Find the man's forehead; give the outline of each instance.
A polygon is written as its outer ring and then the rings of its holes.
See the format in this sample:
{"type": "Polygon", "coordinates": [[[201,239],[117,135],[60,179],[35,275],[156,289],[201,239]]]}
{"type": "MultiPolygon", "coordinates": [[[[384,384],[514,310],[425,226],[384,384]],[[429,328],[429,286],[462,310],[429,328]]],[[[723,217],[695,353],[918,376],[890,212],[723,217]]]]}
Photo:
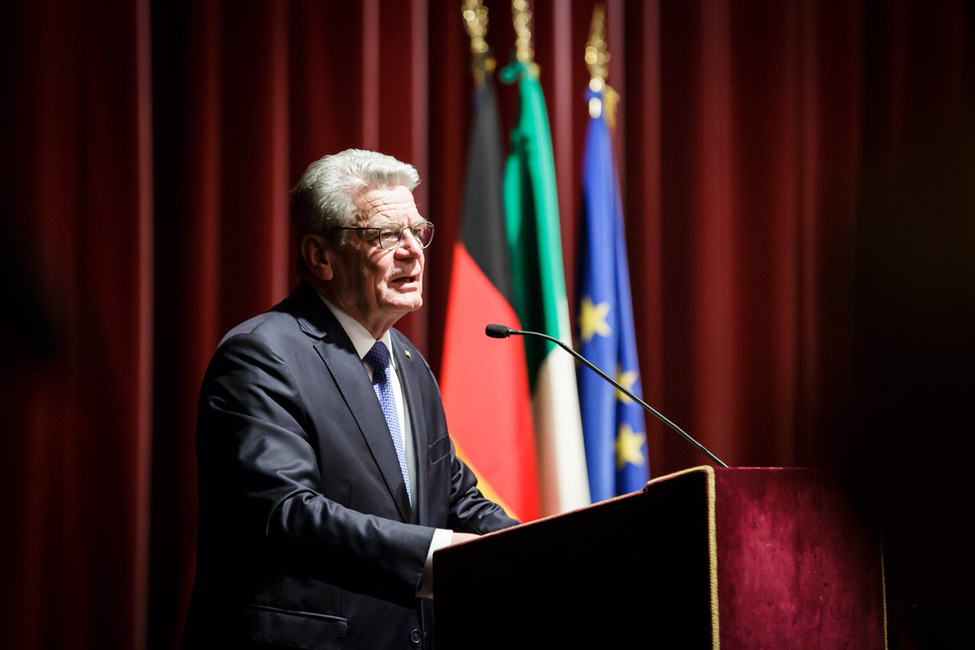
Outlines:
{"type": "Polygon", "coordinates": [[[404,223],[409,223],[420,218],[412,192],[404,186],[395,186],[388,188],[376,188],[364,191],[357,197],[356,202],[358,208],[357,221],[364,223],[375,221],[400,221],[404,223]]]}

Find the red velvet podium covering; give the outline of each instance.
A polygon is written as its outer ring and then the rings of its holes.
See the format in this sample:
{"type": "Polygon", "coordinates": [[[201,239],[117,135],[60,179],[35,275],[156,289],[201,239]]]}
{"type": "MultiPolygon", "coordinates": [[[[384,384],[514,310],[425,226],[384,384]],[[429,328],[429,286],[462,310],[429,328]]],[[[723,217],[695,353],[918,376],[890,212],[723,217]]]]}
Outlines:
{"type": "Polygon", "coordinates": [[[880,540],[874,529],[858,517],[828,473],[810,469],[720,468],[700,467],[650,481],[644,490],[570,513],[533,522],[436,552],[434,570],[436,640],[439,650],[489,648],[616,648],[620,647],[809,649],[844,648],[863,650],[886,647],[883,574],[880,540]]]}

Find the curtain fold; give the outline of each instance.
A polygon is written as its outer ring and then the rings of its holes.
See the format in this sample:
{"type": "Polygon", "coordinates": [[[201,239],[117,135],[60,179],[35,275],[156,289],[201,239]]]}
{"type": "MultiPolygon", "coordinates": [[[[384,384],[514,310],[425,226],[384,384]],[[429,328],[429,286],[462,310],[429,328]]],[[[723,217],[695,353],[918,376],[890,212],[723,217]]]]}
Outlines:
{"type": "MultiPolygon", "coordinates": [[[[0,45],[7,89],[0,122],[3,293],[2,394],[8,450],[0,467],[5,535],[11,547],[4,570],[0,647],[173,648],[177,643],[194,571],[196,394],[208,359],[224,330],[284,298],[297,279],[287,217],[287,192],[311,160],[350,146],[373,147],[414,163],[421,173],[418,207],[439,229],[428,258],[426,307],[400,323],[439,371],[453,242],[457,237],[471,108],[469,50],[457,0],[414,0],[386,3],[106,0],[95,2],[39,0],[2,9],[10,34],[0,45]]],[[[973,10],[962,0],[874,2],[776,0],[608,1],[609,85],[622,95],[613,144],[620,173],[643,390],[647,400],[733,466],[836,466],[884,515],[897,522],[897,504],[908,504],[896,555],[898,614],[924,634],[943,584],[914,568],[911,557],[937,551],[907,532],[918,521],[936,536],[953,514],[940,493],[967,493],[959,478],[932,470],[972,451],[964,401],[971,392],[972,262],[973,10]],[[901,487],[903,475],[917,476],[926,489],[901,487]]],[[[574,303],[587,70],[582,59],[595,0],[531,2],[536,55],[551,116],[567,286],[574,303]]],[[[705,463],[706,458],[650,417],[647,431],[653,476],[705,463]]],[[[490,0],[488,41],[503,66],[513,46],[510,2],[490,0]]],[[[518,103],[514,90],[500,88],[502,132],[509,133],[518,103]]],[[[972,602],[949,588],[955,612],[972,602]]],[[[912,647],[909,633],[895,647],[912,647]]]]}

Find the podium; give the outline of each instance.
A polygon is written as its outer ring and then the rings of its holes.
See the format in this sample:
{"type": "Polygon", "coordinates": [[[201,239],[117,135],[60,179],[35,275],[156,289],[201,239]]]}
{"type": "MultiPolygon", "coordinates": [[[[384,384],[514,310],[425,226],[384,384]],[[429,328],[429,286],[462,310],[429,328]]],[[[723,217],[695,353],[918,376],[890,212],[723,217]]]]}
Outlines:
{"type": "Polygon", "coordinates": [[[861,650],[886,647],[883,570],[879,534],[850,504],[828,472],[809,469],[699,467],[652,480],[644,490],[561,515],[532,522],[438,551],[434,558],[435,626],[438,650],[489,648],[847,648],[861,650]]]}

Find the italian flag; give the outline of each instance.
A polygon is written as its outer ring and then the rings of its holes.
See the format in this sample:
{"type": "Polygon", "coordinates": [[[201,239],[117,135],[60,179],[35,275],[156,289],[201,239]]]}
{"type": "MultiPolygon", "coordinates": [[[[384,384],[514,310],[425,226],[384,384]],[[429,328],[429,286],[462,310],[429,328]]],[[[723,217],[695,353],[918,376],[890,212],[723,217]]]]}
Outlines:
{"type": "MultiPolygon", "coordinates": [[[[537,67],[533,62],[515,61],[502,71],[502,81],[518,84],[520,104],[516,123],[511,131],[510,150],[504,172],[503,189],[516,312],[524,329],[545,333],[567,343],[572,342],[566,293],[555,173],[549,123],[537,67]]],[[[535,338],[524,337],[539,458],[542,515],[556,514],[588,505],[590,500],[574,362],[572,357],[552,343],[535,338]]]]}

